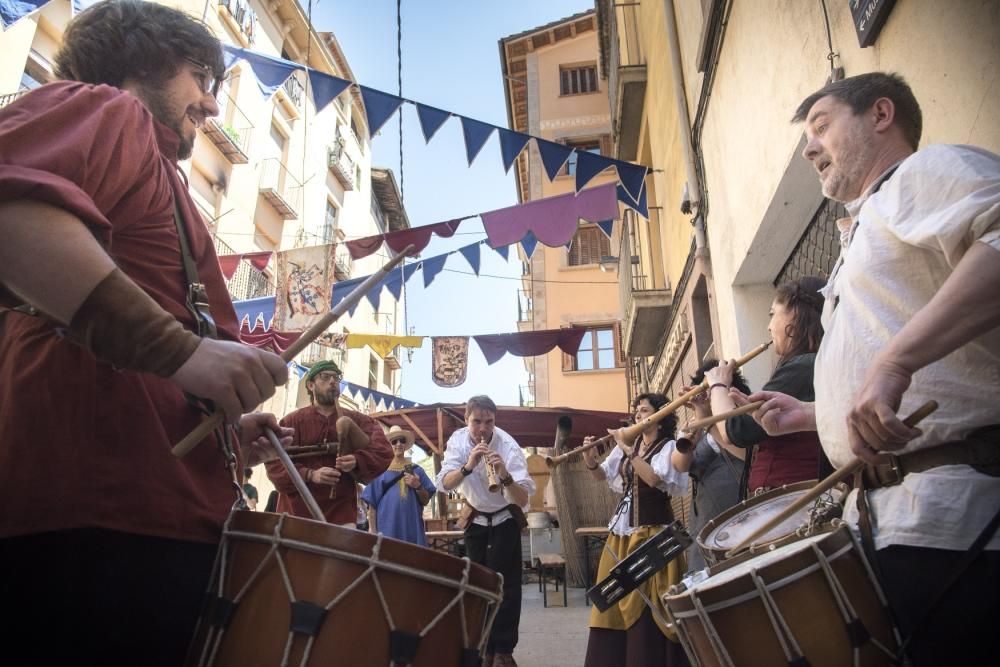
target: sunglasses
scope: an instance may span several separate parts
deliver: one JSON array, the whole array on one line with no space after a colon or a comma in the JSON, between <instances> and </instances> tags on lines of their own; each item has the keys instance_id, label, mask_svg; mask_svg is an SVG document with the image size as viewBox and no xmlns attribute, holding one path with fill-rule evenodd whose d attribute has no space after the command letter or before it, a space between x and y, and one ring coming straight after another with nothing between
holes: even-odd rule
<instances>
[{"instance_id":1,"label":"sunglasses","mask_svg":"<svg viewBox=\"0 0 1000 667\"><path fill-rule=\"evenodd\" d=\"M394 445L397 444L406 444L406 438L395 438L390 441L390 443Z\"/></svg>"},{"instance_id":2,"label":"sunglasses","mask_svg":"<svg viewBox=\"0 0 1000 667\"><path fill-rule=\"evenodd\" d=\"M191 58L185 56L184 59L201 70L196 78L199 83L204 94L210 94L214 97L217 98L222 85L227 77L216 78L212 69L207 65Z\"/></svg>"}]
</instances>

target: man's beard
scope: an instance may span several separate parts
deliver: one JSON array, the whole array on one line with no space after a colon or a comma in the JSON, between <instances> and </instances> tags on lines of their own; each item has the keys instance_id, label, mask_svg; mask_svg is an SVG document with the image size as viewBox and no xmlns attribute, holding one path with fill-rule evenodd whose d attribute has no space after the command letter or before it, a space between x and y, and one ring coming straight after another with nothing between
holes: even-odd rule
<instances>
[{"instance_id":1,"label":"man's beard","mask_svg":"<svg viewBox=\"0 0 1000 667\"><path fill-rule=\"evenodd\" d=\"M314 394L315 402L319 405L326 407L332 407L336 406L338 397L339 395L334 390L328 390L324 392L315 391Z\"/></svg>"},{"instance_id":2,"label":"man's beard","mask_svg":"<svg viewBox=\"0 0 1000 667\"><path fill-rule=\"evenodd\" d=\"M844 203L852 201L863 194L862 189L864 185L863 180L874 159L875 149L864 133L864 128L859 124L853 128L840 152L841 158L833 174L822 183L822 191L825 196L833 200Z\"/></svg>"},{"instance_id":3,"label":"man's beard","mask_svg":"<svg viewBox=\"0 0 1000 667\"><path fill-rule=\"evenodd\" d=\"M145 104L153 116L161 123L175 132L179 139L177 154L179 160L190 158L193 152L194 136L188 137L183 133L183 123L186 116L186 109L178 114L175 114L168 98L161 90L152 86L143 86L142 91Z\"/></svg>"}]
</instances>

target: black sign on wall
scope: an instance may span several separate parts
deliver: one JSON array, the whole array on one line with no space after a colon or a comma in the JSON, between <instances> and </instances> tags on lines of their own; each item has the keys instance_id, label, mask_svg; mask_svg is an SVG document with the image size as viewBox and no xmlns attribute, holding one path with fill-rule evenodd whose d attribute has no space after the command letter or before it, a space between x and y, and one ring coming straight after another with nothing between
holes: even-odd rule
<instances>
[{"instance_id":1,"label":"black sign on wall","mask_svg":"<svg viewBox=\"0 0 1000 667\"><path fill-rule=\"evenodd\" d=\"M875 41L894 5L896 0L848 0L848 1L861 48L870 47Z\"/></svg>"}]
</instances>

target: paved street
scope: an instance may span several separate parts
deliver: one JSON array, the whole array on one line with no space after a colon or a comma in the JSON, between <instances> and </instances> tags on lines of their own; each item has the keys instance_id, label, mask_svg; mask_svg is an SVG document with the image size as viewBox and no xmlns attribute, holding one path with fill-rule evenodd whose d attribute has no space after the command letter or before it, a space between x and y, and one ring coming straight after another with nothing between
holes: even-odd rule
<instances>
[{"instance_id":1,"label":"paved street","mask_svg":"<svg viewBox=\"0 0 1000 667\"><path fill-rule=\"evenodd\" d=\"M519 630L519 642L513 656L520 667L579 667L583 665L588 634L588 623L590 608L585 602L585 590L581 588L569 588L568 593L568 607L562 607L562 588L557 594L549 583L548 608L543 607L543 598L531 573L526 573L522 596L522 612Z\"/></svg>"}]
</instances>

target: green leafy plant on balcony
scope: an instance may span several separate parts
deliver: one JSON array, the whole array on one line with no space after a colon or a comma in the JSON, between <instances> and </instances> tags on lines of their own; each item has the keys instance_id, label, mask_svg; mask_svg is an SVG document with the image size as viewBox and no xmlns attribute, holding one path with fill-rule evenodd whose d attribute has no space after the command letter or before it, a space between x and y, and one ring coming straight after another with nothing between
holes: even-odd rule
<instances>
[{"instance_id":1,"label":"green leafy plant on balcony","mask_svg":"<svg viewBox=\"0 0 1000 667\"><path fill-rule=\"evenodd\" d=\"M238 131L229 125L223 125L221 129L223 132L233 143L238 145L240 141L240 135Z\"/></svg>"}]
</instances>

